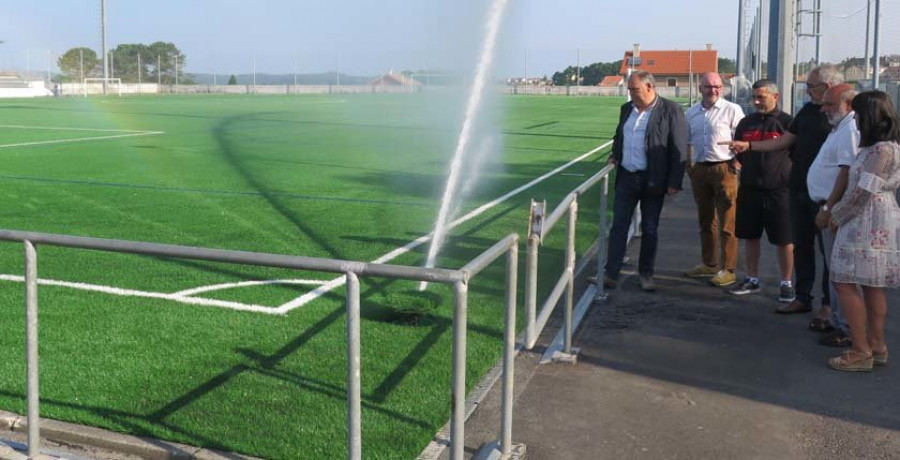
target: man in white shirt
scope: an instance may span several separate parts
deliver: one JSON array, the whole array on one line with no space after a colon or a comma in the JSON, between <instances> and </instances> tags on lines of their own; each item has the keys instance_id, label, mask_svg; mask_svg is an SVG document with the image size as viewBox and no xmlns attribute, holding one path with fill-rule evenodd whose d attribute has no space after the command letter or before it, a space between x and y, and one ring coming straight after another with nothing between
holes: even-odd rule
<instances>
[{"instance_id":1,"label":"man in white shirt","mask_svg":"<svg viewBox=\"0 0 900 460\"><path fill-rule=\"evenodd\" d=\"M738 165L730 148L719 143L731 141L738 123L744 116L741 107L722 98L723 83L719 74L712 72L701 76L699 88L702 97L700 102L689 109L686 114L689 133L689 150L688 171L697 208L700 231L702 263L684 274L690 277L711 277L711 283L717 286L727 286L736 282L735 272L738 256L738 243L735 233L735 216L738 181ZM721 261L719 251L719 239L721 239Z\"/></svg>"},{"instance_id":2,"label":"man in white shirt","mask_svg":"<svg viewBox=\"0 0 900 460\"><path fill-rule=\"evenodd\" d=\"M827 116L832 129L811 166L807 178L807 185L811 199L820 205L820 210L816 218L816 224L821 231L826 259L830 261L835 236L829 227L831 209L840 201L847 187L850 167L858 153L860 137L850 103L857 93L850 85L840 84L829 89L825 94L821 109ZM834 290L833 286L829 286L831 303L831 325L836 329L831 336L824 337L820 343L835 346L850 346L848 326L839 308L838 297ZM827 318L829 312L823 310L817 317Z\"/></svg>"}]
</instances>

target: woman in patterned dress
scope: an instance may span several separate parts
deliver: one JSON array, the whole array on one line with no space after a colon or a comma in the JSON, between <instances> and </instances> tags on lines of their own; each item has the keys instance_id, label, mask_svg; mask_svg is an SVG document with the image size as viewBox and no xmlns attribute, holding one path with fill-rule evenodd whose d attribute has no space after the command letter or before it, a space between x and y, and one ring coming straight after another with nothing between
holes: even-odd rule
<instances>
[{"instance_id":1,"label":"woman in patterned dress","mask_svg":"<svg viewBox=\"0 0 900 460\"><path fill-rule=\"evenodd\" d=\"M887 308L884 288L900 288L900 211L895 194L900 183L900 121L888 96L882 91L869 91L858 94L851 103L860 133L860 151L851 168L847 192L832 212L832 226L837 229L830 267L830 275L838 293L841 307L849 323L852 348L840 356L830 359L827 364L834 369L845 371L871 371L874 366L887 365L888 351L884 338L884 330Z\"/></svg>"}]
</instances>

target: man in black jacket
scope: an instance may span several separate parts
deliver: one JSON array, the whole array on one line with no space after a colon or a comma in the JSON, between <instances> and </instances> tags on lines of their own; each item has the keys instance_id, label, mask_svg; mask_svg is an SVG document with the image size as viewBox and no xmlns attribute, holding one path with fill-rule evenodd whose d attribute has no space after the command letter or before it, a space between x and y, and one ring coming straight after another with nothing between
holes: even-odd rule
<instances>
[{"instance_id":1,"label":"man in black jacket","mask_svg":"<svg viewBox=\"0 0 900 460\"><path fill-rule=\"evenodd\" d=\"M613 223L609 237L609 247L603 286L610 289L615 288L625 255L628 229L636 206L640 204L642 217L641 228L642 235L638 269L641 288L646 291L655 291L653 278L658 239L657 229L665 196L674 194L682 189L682 179L687 151L687 127L682 108L676 103L658 96L652 74L640 71L633 74L628 80L628 89L632 100L622 106L609 163L617 165L616 174Z\"/></svg>"}]
</instances>

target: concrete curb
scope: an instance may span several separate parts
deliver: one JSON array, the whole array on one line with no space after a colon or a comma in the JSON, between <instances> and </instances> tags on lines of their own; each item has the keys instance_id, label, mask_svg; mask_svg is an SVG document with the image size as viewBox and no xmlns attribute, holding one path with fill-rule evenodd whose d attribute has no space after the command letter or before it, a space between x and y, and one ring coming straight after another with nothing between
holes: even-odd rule
<instances>
[{"instance_id":1,"label":"concrete curb","mask_svg":"<svg viewBox=\"0 0 900 460\"><path fill-rule=\"evenodd\" d=\"M256 458L234 453L223 452L172 442L112 432L98 428L41 418L40 423L40 433L42 441L47 441L65 446L76 447L80 450L103 450L105 458L115 458L116 454L129 458L136 457L153 460L185 459L208 460L260 460ZM0 430L9 431L19 434L27 434L27 421L25 417L11 412L0 411ZM0 451L0 458L8 458Z\"/></svg>"}]
</instances>

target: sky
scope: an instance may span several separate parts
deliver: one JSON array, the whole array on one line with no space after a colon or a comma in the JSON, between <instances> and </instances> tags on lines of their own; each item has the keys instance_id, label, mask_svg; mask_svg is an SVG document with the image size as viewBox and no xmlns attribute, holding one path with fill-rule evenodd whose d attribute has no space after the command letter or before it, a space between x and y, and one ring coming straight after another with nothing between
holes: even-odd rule
<instances>
[{"instance_id":1,"label":"sky","mask_svg":"<svg viewBox=\"0 0 900 460\"><path fill-rule=\"evenodd\" d=\"M347 74L373 76L393 70L452 69L476 53L489 0L256 0L157 0L148 3L131 0L107 0L107 41L109 48L126 43L172 42L186 54L188 73L293 73L313 73L337 70ZM642 0L638 2L598 0L510 0L498 54L497 73L506 76L546 76L572 65L621 59L623 52L639 42L643 49L703 49L710 42L722 57L735 58L739 0ZM80 46L101 50L100 0L0 0L0 70L56 72L56 59L68 49ZM823 0L833 8L850 10L867 0ZM852 33L863 35L857 21ZM760 0L745 0L755 5ZM831 42L842 43L845 37Z\"/></svg>"}]
</instances>

